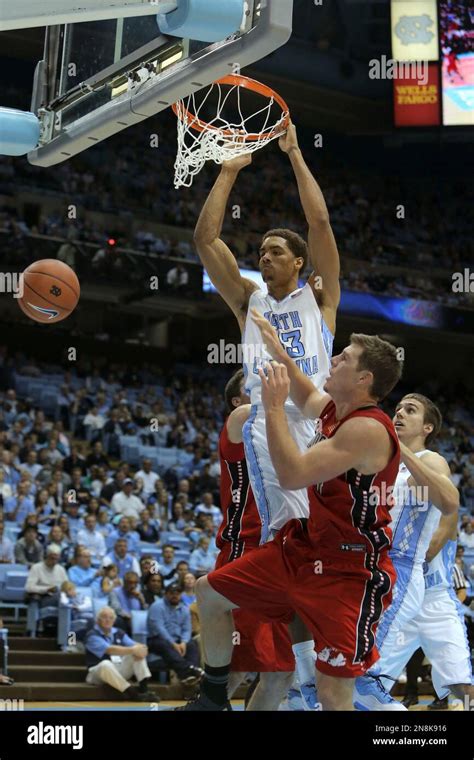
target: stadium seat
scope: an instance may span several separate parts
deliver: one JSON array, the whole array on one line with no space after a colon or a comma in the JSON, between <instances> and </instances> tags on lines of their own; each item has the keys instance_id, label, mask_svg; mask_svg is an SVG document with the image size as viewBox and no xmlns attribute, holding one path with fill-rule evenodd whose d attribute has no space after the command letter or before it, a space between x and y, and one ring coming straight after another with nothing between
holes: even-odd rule
<instances>
[{"instance_id":1,"label":"stadium seat","mask_svg":"<svg viewBox=\"0 0 474 760\"><path fill-rule=\"evenodd\" d=\"M184 561L189 562L191 552L188 550L176 550L174 555L175 559L177 562Z\"/></svg>"},{"instance_id":2,"label":"stadium seat","mask_svg":"<svg viewBox=\"0 0 474 760\"><path fill-rule=\"evenodd\" d=\"M25 571L26 567L24 564L16 563L5 564L1 563L0 566L0 600L1 598L1 589L4 583L7 572L12 571Z\"/></svg>"},{"instance_id":3,"label":"stadium seat","mask_svg":"<svg viewBox=\"0 0 474 760\"><path fill-rule=\"evenodd\" d=\"M0 588L0 609L13 609L14 613L15 621L18 621L20 610L28 608L24 601L26 580L28 576L28 571L22 566L23 569L11 570L7 570Z\"/></svg>"},{"instance_id":4,"label":"stadium seat","mask_svg":"<svg viewBox=\"0 0 474 760\"><path fill-rule=\"evenodd\" d=\"M102 596L100 597L96 597L92 599L93 606L94 618L96 617L101 608L105 606L109 606L109 600L108 596Z\"/></svg>"},{"instance_id":5,"label":"stadium seat","mask_svg":"<svg viewBox=\"0 0 474 760\"><path fill-rule=\"evenodd\" d=\"M148 554L152 556L156 561L161 561L161 549L153 545L149 544L145 548L142 543L139 546L139 556L141 557Z\"/></svg>"},{"instance_id":6,"label":"stadium seat","mask_svg":"<svg viewBox=\"0 0 474 760\"><path fill-rule=\"evenodd\" d=\"M8 601L19 602L23 601L25 592L24 591L28 574L28 570L24 569L22 570L8 570L5 576L3 585L0 591L2 602Z\"/></svg>"}]
</instances>

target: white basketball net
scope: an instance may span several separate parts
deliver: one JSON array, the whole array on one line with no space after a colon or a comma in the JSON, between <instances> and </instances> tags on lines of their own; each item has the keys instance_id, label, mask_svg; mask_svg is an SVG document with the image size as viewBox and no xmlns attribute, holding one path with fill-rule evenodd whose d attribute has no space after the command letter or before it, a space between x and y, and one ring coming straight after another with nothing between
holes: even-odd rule
<instances>
[{"instance_id":1,"label":"white basketball net","mask_svg":"<svg viewBox=\"0 0 474 760\"><path fill-rule=\"evenodd\" d=\"M224 93L222 84L215 82L199 104L196 100L195 93L177 102L176 107L178 119L178 149L175 164L174 185L176 189L182 186L190 187L196 174L200 172L206 162L211 160L219 164L241 155L256 152L285 132L285 123L289 112L282 112L281 117L275 122L273 114L273 123L269 123L272 116L272 108L276 102L273 97L260 109L247 116L242 115L241 94L241 86L237 84L231 86L227 85L228 91ZM200 112L214 88L217 88L218 102L216 116L211 120L200 116ZM232 95L240 118L234 123L227 121L222 112ZM202 131L193 130L192 124L199 118L207 123L208 127ZM258 134L258 139L248 141L244 138L251 134ZM255 118L261 119L261 125L255 130ZM252 119L252 131L248 131L248 123ZM202 92L196 94L202 98Z\"/></svg>"}]
</instances>

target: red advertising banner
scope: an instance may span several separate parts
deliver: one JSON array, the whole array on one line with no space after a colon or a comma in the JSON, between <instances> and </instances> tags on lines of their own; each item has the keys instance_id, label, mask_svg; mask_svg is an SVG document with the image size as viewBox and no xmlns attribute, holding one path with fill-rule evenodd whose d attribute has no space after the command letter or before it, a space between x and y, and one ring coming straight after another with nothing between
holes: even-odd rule
<instances>
[{"instance_id":1,"label":"red advertising banner","mask_svg":"<svg viewBox=\"0 0 474 760\"><path fill-rule=\"evenodd\" d=\"M420 69L415 70L415 63L413 67L413 72L405 71L400 75L394 76L394 113L396 126L416 126L439 125L441 116L439 69L438 63L428 64L423 65L424 73L420 76Z\"/></svg>"}]
</instances>

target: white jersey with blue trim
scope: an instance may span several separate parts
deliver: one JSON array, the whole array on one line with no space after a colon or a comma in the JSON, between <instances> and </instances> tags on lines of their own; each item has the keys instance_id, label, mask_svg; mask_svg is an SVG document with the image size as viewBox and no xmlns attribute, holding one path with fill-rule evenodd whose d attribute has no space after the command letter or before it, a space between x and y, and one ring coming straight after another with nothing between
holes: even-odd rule
<instances>
[{"instance_id":1,"label":"white jersey with blue trim","mask_svg":"<svg viewBox=\"0 0 474 760\"><path fill-rule=\"evenodd\" d=\"M425 576L425 594L430 591L444 589L453 590L453 577L455 560L457 543L455 540L449 540L442 549L428 564Z\"/></svg>"},{"instance_id":2,"label":"white jersey with blue trim","mask_svg":"<svg viewBox=\"0 0 474 760\"><path fill-rule=\"evenodd\" d=\"M276 328L283 346L302 372L310 378L317 389L321 390L329 373L333 341L333 336L326 324L310 284L291 292L281 300L277 300L260 289L253 292L250 296L246 321L242 339L244 361L245 389L250 395L252 404L261 404L261 382L257 371L263 363L271 359L270 355L261 349L262 337L259 329L251 317L251 309L255 308ZM289 398L286 405L287 409L295 406Z\"/></svg>"},{"instance_id":3,"label":"white jersey with blue trim","mask_svg":"<svg viewBox=\"0 0 474 760\"><path fill-rule=\"evenodd\" d=\"M438 526L441 515L440 511L429 501L422 501L417 494L419 487L409 485L410 472L405 464L401 461L398 475L394 485L393 495L395 504L391 511L391 527L393 535L392 546L390 555L393 560L407 560L414 563L423 563L432 537ZM416 457L421 457L430 451L424 450L415 453Z\"/></svg>"}]
</instances>

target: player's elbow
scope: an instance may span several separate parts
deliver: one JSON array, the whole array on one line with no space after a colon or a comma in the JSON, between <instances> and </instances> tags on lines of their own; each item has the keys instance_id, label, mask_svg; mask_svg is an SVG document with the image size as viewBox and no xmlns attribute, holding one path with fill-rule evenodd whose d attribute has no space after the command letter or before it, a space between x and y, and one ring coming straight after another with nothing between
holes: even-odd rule
<instances>
[{"instance_id":1,"label":"player's elbow","mask_svg":"<svg viewBox=\"0 0 474 760\"><path fill-rule=\"evenodd\" d=\"M317 234L323 229L330 227L330 219L328 211L322 211L314 214L312 216L309 220L309 228Z\"/></svg>"},{"instance_id":2,"label":"player's elbow","mask_svg":"<svg viewBox=\"0 0 474 760\"><path fill-rule=\"evenodd\" d=\"M297 478L296 478L294 473L290 472L285 472L278 475L279 482L281 487L286 490L296 490L302 487L298 482Z\"/></svg>"},{"instance_id":3,"label":"player's elbow","mask_svg":"<svg viewBox=\"0 0 474 760\"><path fill-rule=\"evenodd\" d=\"M443 504L441 510L442 514L447 516L455 514L458 510L460 504L459 495L456 491L456 494L453 494L443 500Z\"/></svg>"}]
</instances>

